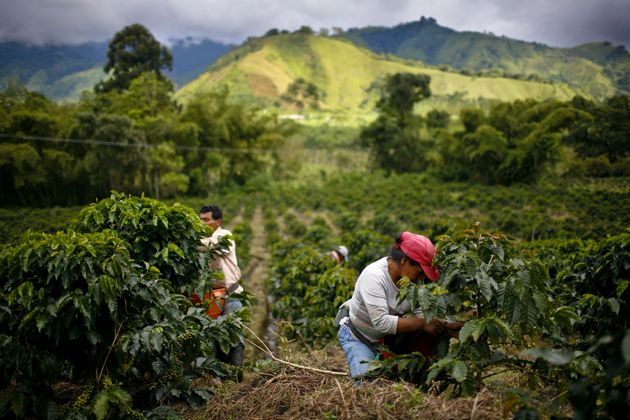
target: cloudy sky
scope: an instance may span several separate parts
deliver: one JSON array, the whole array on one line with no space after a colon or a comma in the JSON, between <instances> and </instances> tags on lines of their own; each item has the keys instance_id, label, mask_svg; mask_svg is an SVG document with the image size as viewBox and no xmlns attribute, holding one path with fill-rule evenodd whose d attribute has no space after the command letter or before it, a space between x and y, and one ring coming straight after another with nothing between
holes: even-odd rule
<instances>
[{"instance_id":1,"label":"cloudy sky","mask_svg":"<svg viewBox=\"0 0 630 420\"><path fill-rule=\"evenodd\" d=\"M18 40L39 43L53 42L58 43L108 40L125 25L138 22L146 26L161 41L188 36L238 44L249 36L263 35L270 28L295 30L303 24L315 29L337 27L387 26L417 20L422 16L433 17L442 25L458 30L487 31L517 39L541 42L550 46L567 47L586 42L607 40L616 45L622 44L630 49L630 0L0 0L0 40Z\"/></svg>"}]
</instances>

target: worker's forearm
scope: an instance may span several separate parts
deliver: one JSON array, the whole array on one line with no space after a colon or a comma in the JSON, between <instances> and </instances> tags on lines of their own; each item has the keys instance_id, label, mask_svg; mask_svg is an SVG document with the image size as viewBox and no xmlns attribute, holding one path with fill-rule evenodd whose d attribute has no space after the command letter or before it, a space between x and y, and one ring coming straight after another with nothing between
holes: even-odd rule
<instances>
[{"instance_id":1,"label":"worker's forearm","mask_svg":"<svg viewBox=\"0 0 630 420\"><path fill-rule=\"evenodd\" d=\"M404 318L399 316L397 324L397 333L401 333L406 332L422 330L424 328L425 322L424 318L412 317Z\"/></svg>"}]
</instances>

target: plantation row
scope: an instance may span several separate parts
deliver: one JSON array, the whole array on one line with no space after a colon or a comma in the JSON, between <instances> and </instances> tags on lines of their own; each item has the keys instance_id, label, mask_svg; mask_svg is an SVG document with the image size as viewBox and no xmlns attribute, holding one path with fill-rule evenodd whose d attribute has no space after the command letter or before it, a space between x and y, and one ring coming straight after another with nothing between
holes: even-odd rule
<instances>
[{"instance_id":1,"label":"plantation row","mask_svg":"<svg viewBox=\"0 0 630 420\"><path fill-rule=\"evenodd\" d=\"M442 277L438 285L410 286L400 291L427 315L465 322L458 342L442 341L438 346L439 360L425 360L421 354L402 355L383 361L371 375L403 379L430 389L436 381L453 395L471 395L481 390L487 377L507 371L526 377L530 386L518 391L521 395L512 407L522 414L562 413L569 402L577 417L608 416L619 419L626 410L630 359L628 352L630 308L627 277L630 265L630 233L619 235L601 242L569 243L562 249L539 247L537 252L552 253L558 275L550 277L544 261L519 251L501 235L481 233L476 226L455 238L445 237L440 240L437 262L442 269ZM336 331L332 324L337 307L351 295L358 272L354 268L335 266L327 255L321 256L321 243L297 245L292 239L275 245L273 277L270 287L276 297L273 312L276 319L288 321L283 331L292 338L300 334L311 345L321 345L335 339ZM478 315L470 318L456 316L474 309ZM512 387L506 382L506 391Z\"/></svg>"},{"instance_id":2,"label":"plantation row","mask_svg":"<svg viewBox=\"0 0 630 420\"><path fill-rule=\"evenodd\" d=\"M438 244L437 262L443 274L438 284L405 287L400 291L428 316L465 322L458 341L442 340L438 346L439 360L426 360L419 354L403 355L383 361L370 375L404 379L425 388L448 390L451 395L470 395L480 391L489 379L504 386L506 396L510 394L512 409L521 416L554 413L565 416L569 405L577 417L609 416L615 418L622 416L627 406L630 366L630 290L630 231L619 229L619 234L595 240L557 238L517 242L500 233L488 233L477 224L465 228L445 225L440 233L425 219L409 220L399 216L409 214L396 209L397 203L389 203L390 229L394 231L409 229L430 235ZM272 270L267 289L275 297L272 309L274 318L281 321L282 331L290 337L303 337L309 345L322 346L336 341L336 330L332 324L338 306L350 297L358 274L367 264L387 254L394 237L377 228L361 228L359 224L347 223L349 215L337 213L337 225L330 225L330 210L341 210L342 204L328 206L336 197L326 199L324 187L321 193L278 195L265 204L266 231L272 255ZM338 266L327 253L338 244L347 245L351 256L345 266ZM307 208L310 201L324 200L319 211L308 210L304 216L287 207L289 203ZM379 195L377 190L364 194L361 203L368 213ZM528 386L517 391L505 376L506 372L525 379ZM576 236L593 234L591 225L572 228ZM350 188L348 192L347 203L354 203ZM413 195L401 194L413 202Z\"/></svg>"},{"instance_id":3,"label":"plantation row","mask_svg":"<svg viewBox=\"0 0 630 420\"><path fill-rule=\"evenodd\" d=\"M368 264L387 254L395 232L409 230L427 235L437 244L442 279L436 284L404 287L401 292L427 315L465 322L459 341L441 341L438 361L412 354L387 359L371 374L406 380L421 387L445 390L451 395L475 395L489 380L502 381L504 372L526 378L529 386L512 390L513 411L564 414L570 405L575 414L616 416L627 403L630 334L629 325L630 235L626 213L630 193L623 179L564 185L503 188L432 183L422 175L376 175L361 177L350 176L300 188L270 184L265 192L238 191L173 205L116 194L79 212L72 210L70 229L51 235L32 233L0 249L0 275L2 279L0 322L2 385L1 413L47 418L71 415L80 418L129 415L162 416L169 412L168 404L183 400L194 406L211 397L211 389L203 386L208 377L233 378L234 372L218 360L218 354L235 343L242 333L239 323L248 318L249 309L221 319L211 319L187 297L205 290L213 274L203 269L211 256L196 251L200 236L207 235L196 214L201 204L222 203L237 243L241 269L249 265L253 213L260 208L271 260L267 289L272 297L272 315L284 336L303 339L310 346L336 345L336 330L331 323L340 304L350 297L359 272ZM342 244L350 250L348 262L340 267L328 255L334 246ZM28 213L5 211L6 227L23 215L28 226Z\"/></svg>"},{"instance_id":4,"label":"plantation row","mask_svg":"<svg viewBox=\"0 0 630 420\"><path fill-rule=\"evenodd\" d=\"M467 227L474 221L480 221L484 229L500 231L524 241L560 238L599 239L622 231L630 225L630 213L624 210L630 207L630 183L627 178L603 179L588 179L581 181L563 181L544 183L535 186L517 185L509 187L488 186L462 183L441 183L421 174L405 174L385 176L378 172L371 175L357 175L347 174L305 187L274 184L261 185L260 191L274 199L266 206L280 215L291 207L302 213L310 211L325 211L339 228L349 231L364 227L388 236L395 234L402 226L413 231L422 231L432 236ZM51 233L64 228L78 215L80 207L43 209L0 209L0 241L7 242L17 239L29 229ZM207 199L187 198L181 202L196 210L208 202L222 203L231 219L238 215L244 215L242 222L250 220L257 202L253 191L237 189L225 192L219 191ZM249 229L244 224L231 230Z\"/></svg>"}]
</instances>

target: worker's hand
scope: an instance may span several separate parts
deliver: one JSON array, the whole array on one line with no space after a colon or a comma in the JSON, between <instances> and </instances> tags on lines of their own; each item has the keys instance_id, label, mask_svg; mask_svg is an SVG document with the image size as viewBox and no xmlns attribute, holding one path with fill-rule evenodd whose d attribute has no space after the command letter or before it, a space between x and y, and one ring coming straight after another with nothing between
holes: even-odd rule
<instances>
[{"instance_id":1,"label":"worker's hand","mask_svg":"<svg viewBox=\"0 0 630 420\"><path fill-rule=\"evenodd\" d=\"M446 324L444 321L437 319L432 319L429 323L425 323L424 330L426 332L433 335L438 335L444 333L446 330Z\"/></svg>"},{"instance_id":2,"label":"worker's hand","mask_svg":"<svg viewBox=\"0 0 630 420\"><path fill-rule=\"evenodd\" d=\"M455 338L459 338L459 332L462 327L465 324L458 322L450 322L450 321L446 323L446 331L448 335Z\"/></svg>"},{"instance_id":3,"label":"worker's hand","mask_svg":"<svg viewBox=\"0 0 630 420\"><path fill-rule=\"evenodd\" d=\"M449 330L455 331L459 331L463 326L464 324L460 322L450 321L449 320L446 324L446 328Z\"/></svg>"}]
</instances>

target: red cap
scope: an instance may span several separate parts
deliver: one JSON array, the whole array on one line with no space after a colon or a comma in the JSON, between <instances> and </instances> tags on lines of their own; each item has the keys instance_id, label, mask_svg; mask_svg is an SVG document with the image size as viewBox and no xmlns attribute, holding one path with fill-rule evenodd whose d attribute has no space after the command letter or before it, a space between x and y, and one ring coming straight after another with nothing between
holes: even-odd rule
<instances>
[{"instance_id":1,"label":"red cap","mask_svg":"<svg viewBox=\"0 0 630 420\"><path fill-rule=\"evenodd\" d=\"M400 247L405 254L419 264L428 278L432 281L437 281L440 274L438 269L432 266L432 262L435 255L435 248L431 241L427 237L409 232L402 232Z\"/></svg>"}]
</instances>

